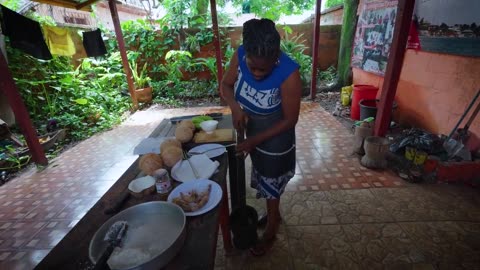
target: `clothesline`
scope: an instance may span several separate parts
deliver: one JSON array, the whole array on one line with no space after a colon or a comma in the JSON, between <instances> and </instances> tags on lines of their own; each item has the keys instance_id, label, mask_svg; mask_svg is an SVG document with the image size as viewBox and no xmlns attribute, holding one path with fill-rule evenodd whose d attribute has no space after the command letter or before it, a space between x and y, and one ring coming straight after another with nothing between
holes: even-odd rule
<instances>
[{"instance_id":1,"label":"clothesline","mask_svg":"<svg viewBox=\"0 0 480 270\"><path fill-rule=\"evenodd\" d=\"M107 51L101 35L101 30L97 29L93 31L84 31L81 37L76 30L54 26L42 26L37 22L19 14L0 4L0 25L1 30L0 35L8 36L12 47L20 50L36 58L44 60L51 60L53 55L74 56L72 55L95 57L105 55Z\"/></svg>"}]
</instances>

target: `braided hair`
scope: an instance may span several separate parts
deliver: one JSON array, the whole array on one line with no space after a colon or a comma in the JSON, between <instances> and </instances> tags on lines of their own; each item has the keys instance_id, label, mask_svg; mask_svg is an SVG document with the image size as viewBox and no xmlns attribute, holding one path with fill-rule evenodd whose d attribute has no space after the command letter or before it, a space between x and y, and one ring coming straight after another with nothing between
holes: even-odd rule
<instances>
[{"instance_id":1,"label":"braided hair","mask_svg":"<svg viewBox=\"0 0 480 270\"><path fill-rule=\"evenodd\" d=\"M243 45L247 55L259 57L264 57L268 58L275 59L279 56L280 50L280 36L278 32L275 27L275 23L268 19L251 19L243 24Z\"/></svg>"}]
</instances>

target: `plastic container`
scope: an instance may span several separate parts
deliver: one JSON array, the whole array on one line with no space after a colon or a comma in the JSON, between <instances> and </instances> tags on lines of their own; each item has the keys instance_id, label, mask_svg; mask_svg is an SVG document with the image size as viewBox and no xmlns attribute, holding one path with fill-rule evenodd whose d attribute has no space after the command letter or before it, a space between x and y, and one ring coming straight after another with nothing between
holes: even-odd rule
<instances>
[{"instance_id":1,"label":"plastic container","mask_svg":"<svg viewBox=\"0 0 480 270\"><path fill-rule=\"evenodd\" d=\"M377 87L370 85L354 85L353 90L351 109L351 118L354 120L360 120L360 106L359 104L361 100L375 100L376 98L377 93L379 89Z\"/></svg>"},{"instance_id":2,"label":"plastic container","mask_svg":"<svg viewBox=\"0 0 480 270\"><path fill-rule=\"evenodd\" d=\"M155 179L155 184L157 192L157 193L162 194L166 194L171 191L172 187L171 179L170 178L166 169L159 169L155 171L154 170L153 176Z\"/></svg>"},{"instance_id":3,"label":"plastic container","mask_svg":"<svg viewBox=\"0 0 480 270\"><path fill-rule=\"evenodd\" d=\"M376 118L377 110L377 102L375 99L371 99L367 100L363 99L365 100L361 100L359 104L360 108L360 116L359 120L363 120L369 117L373 117Z\"/></svg>"},{"instance_id":4,"label":"plastic container","mask_svg":"<svg viewBox=\"0 0 480 270\"><path fill-rule=\"evenodd\" d=\"M351 98L353 90L353 85L350 86L342 87L341 92L341 102L343 106L347 106L350 104L351 100Z\"/></svg>"},{"instance_id":5,"label":"plastic container","mask_svg":"<svg viewBox=\"0 0 480 270\"><path fill-rule=\"evenodd\" d=\"M379 100L371 99L367 99L369 100L362 100L359 102L360 108L360 119L358 120L363 120L370 117L376 118L378 107ZM394 102L392 109L392 115L397 106L396 102ZM393 119L391 115L390 120Z\"/></svg>"}]
</instances>

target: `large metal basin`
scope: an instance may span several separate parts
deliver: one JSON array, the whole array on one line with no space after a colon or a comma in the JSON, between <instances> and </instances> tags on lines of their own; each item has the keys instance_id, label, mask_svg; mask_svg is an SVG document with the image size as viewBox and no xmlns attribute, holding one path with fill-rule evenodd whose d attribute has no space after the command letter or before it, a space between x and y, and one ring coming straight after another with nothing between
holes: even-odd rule
<instances>
[{"instance_id":1,"label":"large metal basin","mask_svg":"<svg viewBox=\"0 0 480 270\"><path fill-rule=\"evenodd\" d=\"M172 203L159 201L140 204L129 208L112 217L101 226L97 231L90 242L89 251L90 260L95 263L107 244L104 240L104 236L112 224L121 220L127 221L128 225L128 229L124 241L123 248L135 247L139 245L143 248L152 248L153 252L148 252L149 258L144 260L136 265L131 265L127 267L114 267L113 270L122 269L140 269L144 270L155 269L160 269L168 264L175 256L182 247L186 236L186 219L183 210L178 206Z\"/></svg>"}]
</instances>

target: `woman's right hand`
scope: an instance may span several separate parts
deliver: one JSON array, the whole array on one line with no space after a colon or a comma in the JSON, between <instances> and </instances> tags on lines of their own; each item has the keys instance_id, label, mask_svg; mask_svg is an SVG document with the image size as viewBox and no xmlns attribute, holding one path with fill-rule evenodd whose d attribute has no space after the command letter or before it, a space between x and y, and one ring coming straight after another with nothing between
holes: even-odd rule
<instances>
[{"instance_id":1,"label":"woman's right hand","mask_svg":"<svg viewBox=\"0 0 480 270\"><path fill-rule=\"evenodd\" d=\"M247 120L248 122L248 117L247 115L239 105L238 107L233 110L232 111L233 125L236 130L243 130L246 126Z\"/></svg>"}]
</instances>

